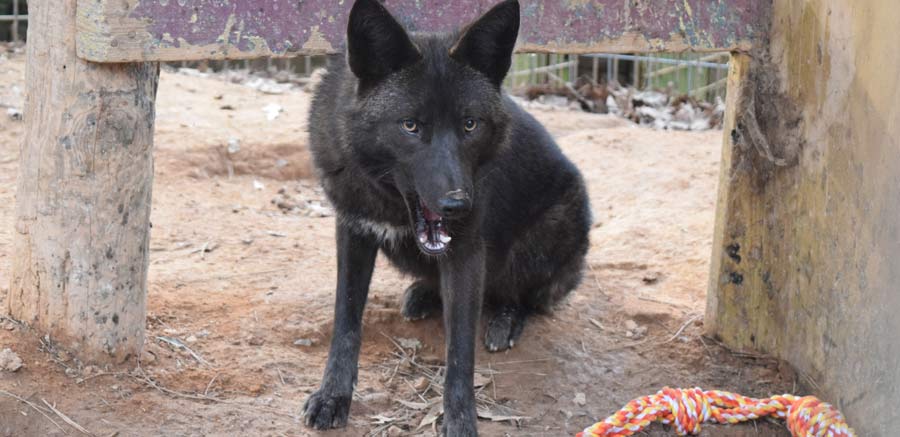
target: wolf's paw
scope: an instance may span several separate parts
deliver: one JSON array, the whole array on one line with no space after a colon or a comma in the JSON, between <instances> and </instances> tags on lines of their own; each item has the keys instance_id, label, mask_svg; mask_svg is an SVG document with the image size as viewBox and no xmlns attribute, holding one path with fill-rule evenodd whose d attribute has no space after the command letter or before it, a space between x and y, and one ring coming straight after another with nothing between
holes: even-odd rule
<instances>
[{"instance_id":1,"label":"wolf's paw","mask_svg":"<svg viewBox=\"0 0 900 437\"><path fill-rule=\"evenodd\" d=\"M352 394L346 396L323 393L323 390L319 390L310 396L306 402L303 409L303 415L306 426L319 430L345 427L347 424Z\"/></svg>"},{"instance_id":2,"label":"wolf's paw","mask_svg":"<svg viewBox=\"0 0 900 437\"><path fill-rule=\"evenodd\" d=\"M439 292L435 285L421 280L415 282L405 290L402 301L401 314L407 321L422 320L440 314L442 306Z\"/></svg>"},{"instance_id":3,"label":"wolf's paw","mask_svg":"<svg viewBox=\"0 0 900 437\"><path fill-rule=\"evenodd\" d=\"M489 352L498 352L512 348L524 329L525 321L526 317L523 311L516 309L505 309L496 313L491 319L488 324L485 336L485 345Z\"/></svg>"}]
</instances>

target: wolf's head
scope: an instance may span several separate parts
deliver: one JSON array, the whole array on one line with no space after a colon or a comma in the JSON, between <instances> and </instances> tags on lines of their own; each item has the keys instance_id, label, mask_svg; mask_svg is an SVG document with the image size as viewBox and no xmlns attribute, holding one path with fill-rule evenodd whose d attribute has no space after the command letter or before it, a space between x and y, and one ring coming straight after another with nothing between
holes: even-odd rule
<instances>
[{"instance_id":1,"label":"wolf's head","mask_svg":"<svg viewBox=\"0 0 900 437\"><path fill-rule=\"evenodd\" d=\"M501 93L501 84L509 69L519 27L519 5L517 0L505 0L456 34L408 33L377 0L356 0L351 12L348 27L348 65L358 80L356 106L352 112L354 129L350 132L349 144L375 182L396 188L404 198L420 249L428 255L440 255L448 249L451 238L449 228L461 224L477 203L475 187L479 171L508 142L509 120Z\"/></svg>"}]
</instances>

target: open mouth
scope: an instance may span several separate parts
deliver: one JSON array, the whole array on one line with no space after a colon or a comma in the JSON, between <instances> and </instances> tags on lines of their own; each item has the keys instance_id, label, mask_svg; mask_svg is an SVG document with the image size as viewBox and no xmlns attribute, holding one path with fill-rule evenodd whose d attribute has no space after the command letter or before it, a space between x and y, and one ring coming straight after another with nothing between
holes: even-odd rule
<instances>
[{"instance_id":1,"label":"open mouth","mask_svg":"<svg viewBox=\"0 0 900 437\"><path fill-rule=\"evenodd\" d=\"M441 216L431 210L419 199L416 209L415 236L420 250L426 254L431 255L439 255L444 253L448 249L451 238Z\"/></svg>"}]
</instances>

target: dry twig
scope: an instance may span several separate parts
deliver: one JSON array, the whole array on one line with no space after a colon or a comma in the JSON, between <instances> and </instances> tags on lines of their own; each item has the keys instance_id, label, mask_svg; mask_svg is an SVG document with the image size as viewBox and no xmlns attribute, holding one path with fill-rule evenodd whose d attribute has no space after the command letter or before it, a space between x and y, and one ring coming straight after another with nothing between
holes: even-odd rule
<instances>
[{"instance_id":1,"label":"dry twig","mask_svg":"<svg viewBox=\"0 0 900 437\"><path fill-rule=\"evenodd\" d=\"M27 405L42 415L65 434L67 435L70 434L55 421L43 410L33 403L23 398L12 393L8 392L4 390L0 390L0 395L4 395L14 399Z\"/></svg>"},{"instance_id":2,"label":"dry twig","mask_svg":"<svg viewBox=\"0 0 900 437\"><path fill-rule=\"evenodd\" d=\"M87 435L93 435L93 434L70 418L66 415L57 409L51 404L42 398L41 400L48 408L65 422L80 432Z\"/></svg>"}]
</instances>

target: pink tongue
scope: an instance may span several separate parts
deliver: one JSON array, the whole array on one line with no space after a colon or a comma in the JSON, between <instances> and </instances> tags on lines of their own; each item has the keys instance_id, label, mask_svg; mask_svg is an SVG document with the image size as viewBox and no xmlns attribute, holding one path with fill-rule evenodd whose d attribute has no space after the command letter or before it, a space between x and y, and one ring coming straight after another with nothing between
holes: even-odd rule
<instances>
[{"instance_id":1,"label":"pink tongue","mask_svg":"<svg viewBox=\"0 0 900 437\"><path fill-rule=\"evenodd\" d=\"M429 209L423 203L423 213L424 217L426 220L431 222L441 220L441 216L433 212Z\"/></svg>"}]
</instances>

